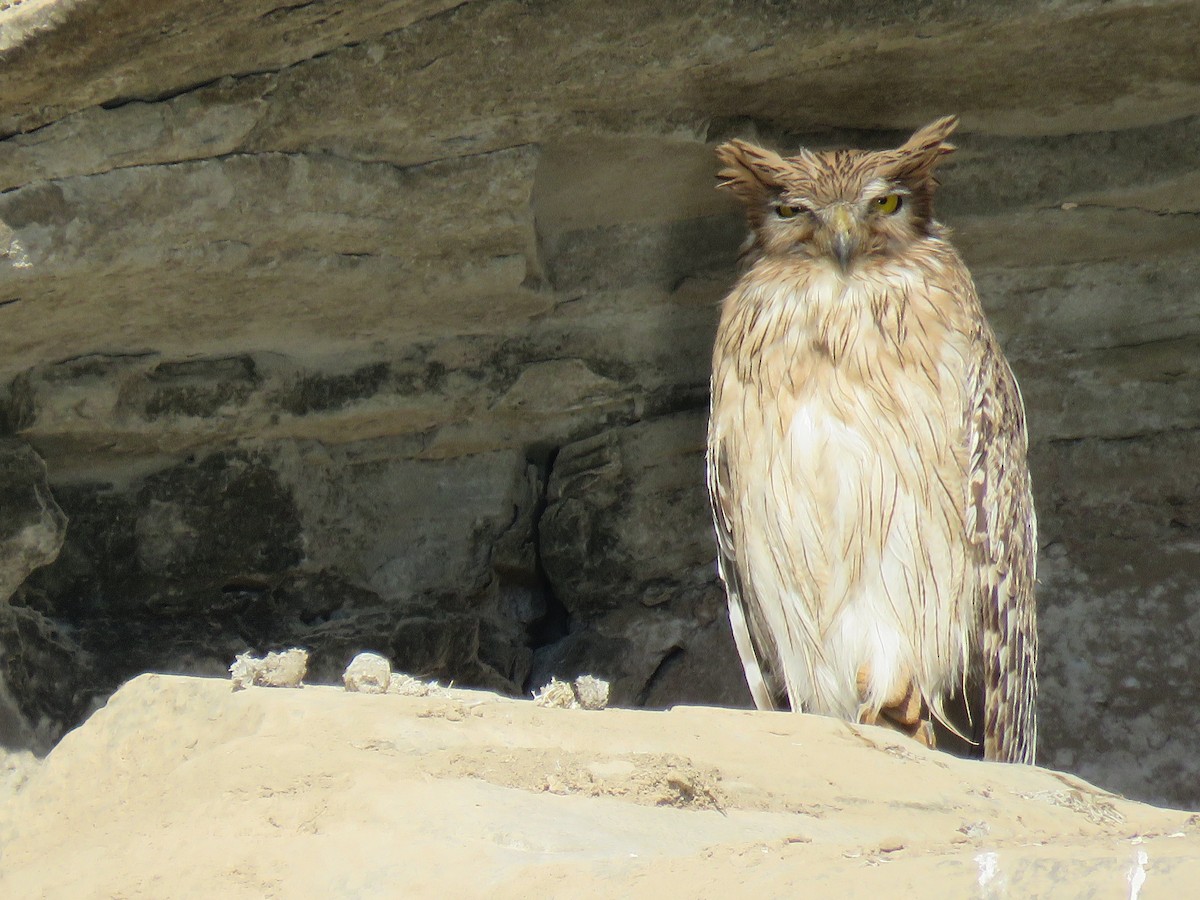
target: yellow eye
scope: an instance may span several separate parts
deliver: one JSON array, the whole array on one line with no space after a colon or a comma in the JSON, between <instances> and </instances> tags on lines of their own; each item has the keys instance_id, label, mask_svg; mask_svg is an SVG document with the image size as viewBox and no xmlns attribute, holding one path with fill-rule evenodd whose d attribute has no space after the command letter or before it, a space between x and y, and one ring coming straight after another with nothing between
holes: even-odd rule
<instances>
[{"instance_id":1,"label":"yellow eye","mask_svg":"<svg viewBox=\"0 0 1200 900\"><path fill-rule=\"evenodd\" d=\"M794 217L798 214L799 210L797 207L784 204L778 204L775 208L777 214L780 218L789 219Z\"/></svg>"},{"instance_id":2,"label":"yellow eye","mask_svg":"<svg viewBox=\"0 0 1200 900\"><path fill-rule=\"evenodd\" d=\"M875 199L874 204L876 209L881 213L887 215L893 214L901 208L902 202L901 196L897 194L890 194Z\"/></svg>"}]
</instances>

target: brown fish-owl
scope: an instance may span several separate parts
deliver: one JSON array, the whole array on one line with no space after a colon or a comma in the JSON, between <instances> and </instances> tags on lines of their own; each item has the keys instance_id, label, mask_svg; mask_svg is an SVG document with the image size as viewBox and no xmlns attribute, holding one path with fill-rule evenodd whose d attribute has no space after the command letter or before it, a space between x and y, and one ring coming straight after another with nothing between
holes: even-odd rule
<instances>
[{"instance_id":1,"label":"brown fish-owl","mask_svg":"<svg viewBox=\"0 0 1200 900\"><path fill-rule=\"evenodd\" d=\"M788 708L895 727L929 744L964 738L988 759L1032 763L1036 744L1035 518L1028 470L1025 414L1017 383L986 320L971 276L932 211L936 166L954 149L947 141L958 121L948 116L921 129L896 150L808 151L785 157L736 139L718 148L722 182L744 205L752 232L743 272L725 301L714 348L707 474L732 627L752 696L760 709Z\"/></svg>"}]
</instances>

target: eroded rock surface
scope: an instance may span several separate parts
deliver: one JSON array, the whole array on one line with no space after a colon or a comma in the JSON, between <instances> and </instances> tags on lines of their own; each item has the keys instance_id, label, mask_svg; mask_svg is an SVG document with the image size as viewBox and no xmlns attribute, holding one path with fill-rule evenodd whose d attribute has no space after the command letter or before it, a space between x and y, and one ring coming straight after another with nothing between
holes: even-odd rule
<instances>
[{"instance_id":1,"label":"eroded rock surface","mask_svg":"<svg viewBox=\"0 0 1200 900\"><path fill-rule=\"evenodd\" d=\"M17 795L0 804L1 889L5 896L158 895L329 897L357 891L374 894L506 898L561 894L623 897L779 895L865 898L905 892L937 897L1188 896L1200 871L1198 816L1127 801L1072 776L1043 769L953 759L886 730L818 717L693 708L663 712L548 708L477 691L443 690L426 696L364 695L330 687L232 692L228 680L148 676L126 685L80 729L63 740Z\"/></svg>"}]
</instances>

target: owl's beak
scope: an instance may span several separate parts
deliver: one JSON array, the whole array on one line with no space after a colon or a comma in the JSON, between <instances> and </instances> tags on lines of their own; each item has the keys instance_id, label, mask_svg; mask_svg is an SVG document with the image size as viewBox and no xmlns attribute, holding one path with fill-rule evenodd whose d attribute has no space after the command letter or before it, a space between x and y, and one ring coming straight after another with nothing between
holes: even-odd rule
<instances>
[{"instance_id":1,"label":"owl's beak","mask_svg":"<svg viewBox=\"0 0 1200 900\"><path fill-rule=\"evenodd\" d=\"M834 235L832 243L835 258L843 271L848 271L854 252L856 243L853 238L848 232L839 230Z\"/></svg>"},{"instance_id":2,"label":"owl's beak","mask_svg":"<svg viewBox=\"0 0 1200 900\"><path fill-rule=\"evenodd\" d=\"M858 241L856 224L849 210L845 207L840 206L834 208L830 217L829 226L831 233L830 248L843 273L847 271L858 248Z\"/></svg>"}]
</instances>

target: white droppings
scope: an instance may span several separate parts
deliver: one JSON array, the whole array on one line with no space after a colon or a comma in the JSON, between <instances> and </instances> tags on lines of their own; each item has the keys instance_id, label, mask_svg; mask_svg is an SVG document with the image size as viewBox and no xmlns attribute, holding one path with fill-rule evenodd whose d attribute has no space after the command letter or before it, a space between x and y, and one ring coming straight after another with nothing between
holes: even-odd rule
<instances>
[{"instance_id":1,"label":"white droppings","mask_svg":"<svg viewBox=\"0 0 1200 900\"><path fill-rule=\"evenodd\" d=\"M23 269L30 268L32 264L26 251L20 241L13 239L10 245L8 253L14 267Z\"/></svg>"},{"instance_id":2,"label":"white droppings","mask_svg":"<svg viewBox=\"0 0 1200 900\"><path fill-rule=\"evenodd\" d=\"M4 237L8 237L8 246L0 252L0 257L7 257L13 267L21 269L30 268L32 264L22 243L3 222L0 222L0 242Z\"/></svg>"},{"instance_id":3,"label":"white droppings","mask_svg":"<svg viewBox=\"0 0 1200 900\"><path fill-rule=\"evenodd\" d=\"M1147 879L1146 868L1148 864L1148 852L1143 849L1138 849L1135 854L1134 861L1131 865L1127 875L1129 886L1129 900L1139 900L1140 892Z\"/></svg>"},{"instance_id":4,"label":"white droppings","mask_svg":"<svg viewBox=\"0 0 1200 900\"><path fill-rule=\"evenodd\" d=\"M987 851L974 856L979 871L978 878L979 896L981 900L998 900L1006 895L1006 879L1000 869L999 854L994 851Z\"/></svg>"}]
</instances>

